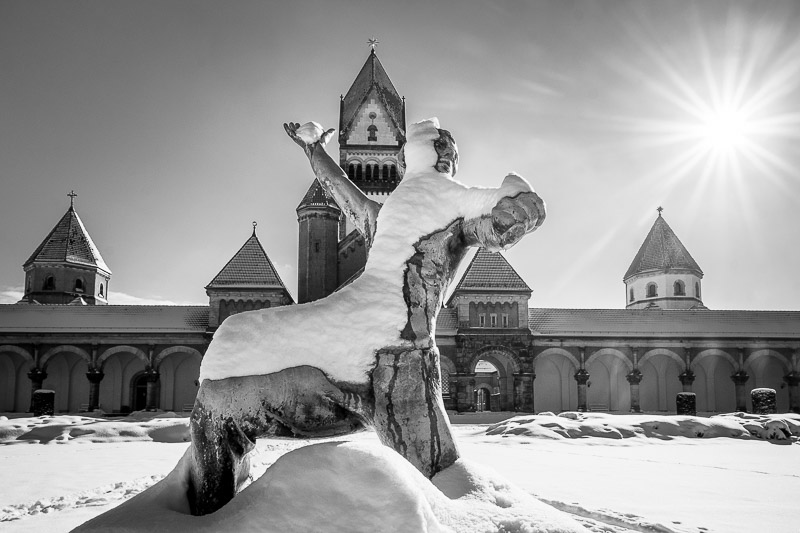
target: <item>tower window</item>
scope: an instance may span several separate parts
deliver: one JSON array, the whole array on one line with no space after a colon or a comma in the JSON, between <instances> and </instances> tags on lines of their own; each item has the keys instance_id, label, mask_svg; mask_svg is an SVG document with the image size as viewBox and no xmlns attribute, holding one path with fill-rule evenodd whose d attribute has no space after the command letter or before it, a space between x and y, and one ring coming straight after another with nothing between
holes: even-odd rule
<instances>
[{"instance_id":1,"label":"tower window","mask_svg":"<svg viewBox=\"0 0 800 533\"><path fill-rule=\"evenodd\" d=\"M632 288L630 288L629 295L629 301L634 301L634 289Z\"/></svg>"},{"instance_id":2,"label":"tower window","mask_svg":"<svg viewBox=\"0 0 800 533\"><path fill-rule=\"evenodd\" d=\"M374 168L372 164L366 166L366 180L372 180L373 178Z\"/></svg>"},{"instance_id":3,"label":"tower window","mask_svg":"<svg viewBox=\"0 0 800 533\"><path fill-rule=\"evenodd\" d=\"M315 241L314 244L314 251L318 253L319 251L320 253L320 243L319 241Z\"/></svg>"},{"instance_id":4,"label":"tower window","mask_svg":"<svg viewBox=\"0 0 800 533\"><path fill-rule=\"evenodd\" d=\"M497 326L497 314L494 314L494 313L490 315L490 321L491 327L496 328Z\"/></svg>"},{"instance_id":5,"label":"tower window","mask_svg":"<svg viewBox=\"0 0 800 533\"><path fill-rule=\"evenodd\" d=\"M389 178L390 171L389 170L389 166L387 165L383 165L382 170L382 176L381 176L383 180L388 180Z\"/></svg>"},{"instance_id":6,"label":"tower window","mask_svg":"<svg viewBox=\"0 0 800 533\"><path fill-rule=\"evenodd\" d=\"M104 297L104 288L102 282L99 286L99 290L98 294L100 297Z\"/></svg>"},{"instance_id":7,"label":"tower window","mask_svg":"<svg viewBox=\"0 0 800 533\"><path fill-rule=\"evenodd\" d=\"M657 286L655 283L651 283L647 285L647 293L646 291L647 298L651 298L656 297L658 296L657 291Z\"/></svg>"},{"instance_id":8,"label":"tower window","mask_svg":"<svg viewBox=\"0 0 800 533\"><path fill-rule=\"evenodd\" d=\"M698 299L701 297L700 288L699 282L695 282L695 294Z\"/></svg>"},{"instance_id":9,"label":"tower window","mask_svg":"<svg viewBox=\"0 0 800 533\"><path fill-rule=\"evenodd\" d=\"M357 178L356 177L356 165L352 164L349 164L348 167L347 172L348 178L353 179Z\"/></svg>"},{"instance_id":10,"label":"tower window","mask_svg":"<svg viewBox=\"0 0 800 533\"><path fill-rule=\"evenodd\" d=\"M501 315L501 319L502 327L504 328L508 328L509 326L509 318L508 314L503 314Z\"/></svg>"},{"instance_id":11,"label":"tower window","mask_svg":"<svg viewBox=\"0 0 800 533\"><path fill-rule=\"evenodd\" d=\"M53 276L47 276L44 282L43 289L44 290L55 290L55 281Z\"/></svg>"},{"instance_id":12,"label":"tower window","mask_svg":"<svg viewBox=\"0 0 800 533\"><path fill-rule=\"evenodd\" d=\"M390 171L389 175L392 182L397 180L397 170L396 166L392 165L390 167Z\"/></svg>"},{"instance_id":13,"label":"tower window","mask_svg":"<svg viewBox=\"0 0 800 533\"><path fill-rule=\"evenodd\" d=\"M683 282L684 281L678 280L674 282L674 295L679 296L685 296L685 286Z\"/></svg>"},{"instance_id":14,"label":"tower window","mask_svg":"<svg viewBox=\"0 0 800 533\"><path fill-rule=\"evenodd\" d=\"M377 141L377 128L374 124L370 125L367 129L368 135L368 141Z\"/></svg>"},{"instance_id":15,"label":"tower window","mask_svg":"<svg viewBox=\"0 0 800 533\"><path fill-rule=\"evenodd\" d=\"M84 292L84 283L82 279L78 277L75 281L74 290L76 292Z\"/></svg>"},{"instance_id":16,"label":"tower window","mask_svg":"<svg viewBox=\"0 0 800 533\"><path fill-rule=\"evenodd\" d=\"M356 165L355 174L357 180L361 180L363 177L363 169L362 165L358 164L360 165Z\"/></svg>"},{"instance_id":17,"label":"tower window","mask_svg":"<svg viewBox=\"0 0 800 533\"><path fill-rule=\"evenodd\" d=\"M486 325L486 315L484 314L479 314L479 327L485 327Z\"/></svg>"}]
</instances>

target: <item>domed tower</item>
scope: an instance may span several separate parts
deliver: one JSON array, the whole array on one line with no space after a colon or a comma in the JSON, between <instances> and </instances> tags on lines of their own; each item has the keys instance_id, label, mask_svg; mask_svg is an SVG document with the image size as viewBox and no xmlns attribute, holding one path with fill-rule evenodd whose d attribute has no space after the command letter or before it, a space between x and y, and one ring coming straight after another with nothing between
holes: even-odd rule
<instances>
[{"instance_id":1,"label":"domed tower","mask_svg":"<svg viewBox=\"0 0 800 533\"><path fill-rule=\"evenodd\" d=\"M95 305L108 305L108 284L112 273L101 256L74 207L73 202L75 194L70 192L70 206L68 210L23 265L25 276L25 286L24 295L20 303Z\"/></svg>"},{"instance_id":2,"label":"domed tower","mask_svg":"<svg viewBox=\"0 0 800 533\"><path fill-rule=\"evenodd\" d=\"M623 278L626 288L626 308L631 309L655 308L664 309L705 309L702 300L701 283L703 272L662 216L660 207L659 214L651 229Z\"/></svg>"}]
</instances>

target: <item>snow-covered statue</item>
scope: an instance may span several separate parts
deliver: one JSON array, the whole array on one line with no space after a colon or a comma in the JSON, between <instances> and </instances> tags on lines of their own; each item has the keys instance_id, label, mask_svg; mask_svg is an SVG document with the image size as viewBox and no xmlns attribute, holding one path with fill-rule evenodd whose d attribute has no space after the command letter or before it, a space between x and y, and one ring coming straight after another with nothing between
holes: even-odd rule
<instances>
[{"instance_id":1,"label":"snow-covered statue","mask_svg":"<svg viewBox=\"0 0 800 533\"><path fill-rule=\"evenodd\" d=\"M405 167L404 178L382 206L366 197L349 179L323 148L335 130L325 131L316 123L283 125L291 138L304 149L317 178L364 236L369 255L363 273L355 281L323 299L305 304L252 311L231 316L219 327L204 357L200 373L201 384L191 417L191 474L187 493L193 515L212 513L232 499L249 472L248 454L258 437L268 435L327 436L348 433L365 425L374 428L382 443L394 449L428 478L451 465L460 457L441 398L439 356L434 337L437 314L461 260L472 245L496 251L510 247L544 222L545 204L522 177L510 173L498 188L469 188L454 180L458 162L457 146L448 131L440 129L436 118L411 125L401 156Z\"/></svg>"}]
</instances>

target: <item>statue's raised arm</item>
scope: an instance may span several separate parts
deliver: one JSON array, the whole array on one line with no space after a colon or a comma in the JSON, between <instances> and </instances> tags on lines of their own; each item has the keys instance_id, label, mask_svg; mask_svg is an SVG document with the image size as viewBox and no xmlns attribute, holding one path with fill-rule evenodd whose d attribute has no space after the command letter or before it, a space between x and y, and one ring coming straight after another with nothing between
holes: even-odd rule
<instances>
[{"instance_id":1,"label":"statue's raised arm","mask_svg":"<svg viewBox=\"0 0 800 533\"><path fill-rule=\"evenodd\" d=\"M317 179L325 190L331 195L339 206L364 237L367 250L371 247L375 233L377 216L382 204L370 199L350 180L339 166L330 156L324 148L335 129L324 130L319 124L312 122L302 125L290 122L284 124L284 128L289 137L301 146L309 159L313 171Z\"/></svg>"}]
</instances>

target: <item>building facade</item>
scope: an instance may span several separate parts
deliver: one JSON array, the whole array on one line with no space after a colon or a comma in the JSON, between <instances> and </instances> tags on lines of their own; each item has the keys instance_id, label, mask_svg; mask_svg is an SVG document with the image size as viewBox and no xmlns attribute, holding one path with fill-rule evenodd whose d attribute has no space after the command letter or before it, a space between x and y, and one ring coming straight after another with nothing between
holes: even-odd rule
<instances>
[{"instance_id":1,"label":"building facade","mask_svg":"<svg viewBox=\"0 0 800 533\"><path fill-rule=\"evenodd\" d=\"M694 391L699 412L726 412L749 409L749 391L760 386L778 390L778 410L800 412L800 311L713 311L704 306L701 291L703 272L660 213L623 278L626 302L618 309L543 309L530 306L532 290L502 255L478 250L440 312L436 330L442 374L442 392L447 409L462 412L486 410L531 412L577 410L674 412L677 392ZM217 326L230 314L295 303L254 232L206 287L208 306L108 306L111 273L72 204L23 266L26 293L18 304L0 305L0 412L28 412L33 391L42 387L56 391L56 412L102 411L122 413L143 409L189 411L197 391L200 362ZM370 197L379 201L392 192L403 176L397 155L405 139L405 105L373 50L340 104L339 136L341 169ZM298 303L325 297L358 274L367 260L363 237L346 221L335 202L314 179L298 206Z\"/></svg>"}]
</instances>

